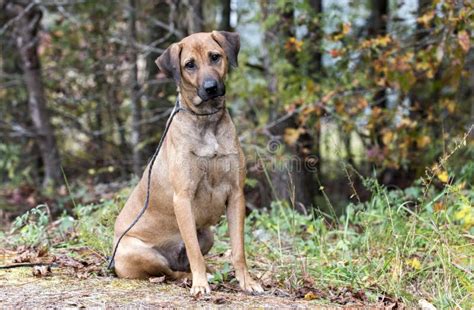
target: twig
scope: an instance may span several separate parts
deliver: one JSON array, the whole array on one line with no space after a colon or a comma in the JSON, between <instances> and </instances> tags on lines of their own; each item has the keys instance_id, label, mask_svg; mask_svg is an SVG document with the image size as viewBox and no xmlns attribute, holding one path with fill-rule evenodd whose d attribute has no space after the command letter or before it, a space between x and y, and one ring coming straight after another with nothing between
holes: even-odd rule
<instances>
[{"instance_id":1,"label":"twig","mask_svg":"<svg viewBox=\"0 0 474 310\"><path fill-rule=\"evenodd\" d=\"M0 269L10 269L24 267L44 266L53 266L53 264L43 263L15 263L17 264L6 265L0 266Z\"/></svg>"},{"instance_id":2,"label":"twig","mask_svg":"<svg viewBox=\"0 0 474 310\"><path fill-rule=\"evenodd\" d=\"M11 25L25 16L37 3L37 1L32 1L28 6L23 9L18 15L11 19L7 22L4 25L0 30L0 36L2 36L10 26Z\"/></svg>"}]
</instances>

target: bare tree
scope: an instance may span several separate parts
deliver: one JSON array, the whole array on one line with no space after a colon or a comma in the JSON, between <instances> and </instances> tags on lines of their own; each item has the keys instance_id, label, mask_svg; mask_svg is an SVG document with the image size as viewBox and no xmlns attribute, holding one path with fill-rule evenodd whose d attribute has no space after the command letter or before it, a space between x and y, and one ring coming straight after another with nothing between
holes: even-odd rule
<instances>
[{"instance_id":1,"label":"bare tree","mask_svg":"<svg viewBox=\"0 0 474 310\"><path fill-rule=\"evenodd\" d=\"M8 15L15 20L13 25L16 38L16 44L20 54L23 76L28 93L28 105L30 114L36 134L36 142L40 150L44 171L43 186L45 186L56 183L61 179L61 163L56 140L47 107L45 94L42 80L40 59L37 51L40 39L39 32L42 13L37 5L25 0L26 1L8 1L5 7Z\"/></svg>"},{"instance_id":2,"label":"bare tree","mask_svg":"<svg viewBox=\"0 0 474 310\"><path fill-rule=\"evenodd\" d=\"M135 174L140 175L142 169L141 164L142 166L141 152L139 147L141 135L142 107L140 97L140 87L138 81L138 69L137 64L138 58L137 51L133 43L137 41L136 20L136 12L137 8L136 4L136 0L129 0L129 18L128 22L130 47L129 53L129 57L131 65L129 85L130 85L130 91L132 111L132 132L131 137L133 170Z\"/></svg>"}]
</instances>

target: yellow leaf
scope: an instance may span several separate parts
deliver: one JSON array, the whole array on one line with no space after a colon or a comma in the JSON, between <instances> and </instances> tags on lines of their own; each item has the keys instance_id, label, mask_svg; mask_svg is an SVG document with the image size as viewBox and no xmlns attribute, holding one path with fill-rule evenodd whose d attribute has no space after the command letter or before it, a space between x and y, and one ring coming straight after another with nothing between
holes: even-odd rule
<instances>
[{"instance_id":1,"label":"yellow leaf","mask_svg":"<svg viewBox=\"0 0 474 310\"><path fill-rule=\"evenodd\" d=\"M284 136L284 141L289 145L294 145L297 141L299 137L302 132L302 129L286 128Z\"/></svg>"},{"instance_id":2,"label":"yellow leaf","mask_svg":"<svg viewBox=\"0 0 474 310\"><path fill-rule=\"evenodd\" d=\"M419 148L423 148L430 144L431 142L431 138L429 136L423 135L421 136L420 136L416 139L416 143Z\"/></svg>"},{"instance_id":3,"label":"yellow leaf","mask_svg":"<svg viewBox=\"0 0 474 310\"><path fill-rule=\"evenodd\" d=\"M299 52L302 50L303 42L298 40L294 37L290 37L285 44L285 49L289 51L295 51Z\"/></svg>"},{"instance_id":4,"label":"yellow leaf","mask_svg":"<svg viewBox=\"0 0 474 310\"><path fill-rule=\"evenodd\" d=\"M335 41L339 41L343 38L350 32L351 28L351 24L349 23L343 23L342 26L341 32L338 33L332 36L332 40Z\"/></svg>"},{"instance_id":5,"label":"yellow leaf","mask_svg":"<svg viewBox=\"0 0 474 310\"><path fill-rule=\"evenodd\" d=\"M421 264L419 260L415 257L406 261L407 265L408 265L414 269L417 270L421 269Z\"/></svg>"},{"instance_id":6,"label":"yellow leaf","mask_svg":"<svg viewBox=\"0 0 474 310\"><path fill-rule=\"evenodd\" d=\"M442 106L446 108L447 109L449 113L453 113L455 111L456 107L456 102L452 100L448 99L446 99L441 102Z\"/></svg>"},{"instance_id":7,"label":"yellow leaf","mask_svg":"<svg viewBox=\"0 0 474 310\"><path fill-rule=\"evenodd\" d=\"M318 297L311 291L307 293L306 293L304 297L304 299L308 301L316 299Z\"/></svg>"},{"instance_id":8,"label":"yellow leaf","mask_svg":"<svg viewBox=\"0 0 474 310\"><path fill-rule=\"evenodd\" d=\"M449 179L449 175L448 175L447 171L444 170L442 171L441 172L437 174L438 179L442 182L445 183L447 183Z\"/></svg>"},{"instance_id":9,"label":"yellow leaf","mask_svg":"<svg viewBox=\"0 0 474 310\"><path fill-rule=\"evenodd\" d=\"M464 219L470 215L471 211L472 210L469 210L472 208L467 205L463 205L459 211L458 211L454 214L454 218L457 220L461 220Z\"/></svg>"},{"instance_id":10,"label":"yellow leaf","mask_svg":"<svg viewBox=\"0 0 474 310\"><path fill-rule=\"evenodd\" d=\"M466 32L468 31L463 30L458 33L458 42L461 47L466 54L469 50L470 46L470 41L469 34Z\"/></svg>"},{"instance_id":11,"label":"yellow leaf","mask_svg":"<svg viewBox=\"0 0 474 310\"><path fill-rule=\"evenodd\" d=\"M311 234L315 233L315 229L313 225L309 225L306 230L307 232Z\"/></svg>"},{"instance_id":12,"label":"yellow leaf","mask_svg":"<svg viewBox=\"0 0 474 310\"><path fill-rule=\"evenodd\" d=\"M418 18L417 17L417 22L425 27L428 27L431 21L434 17L435 16L435 12L433 9L422 16Z\"/></svg>"},{"instance_id":13,"label":"yellow leaf","mask_svg":"<svg viewBox=\"0 0 474 310\"><path fill-rule=\"evenodd\" d=\"M462 221L463 225L464 228L469 229L474 226L474 208L467 204L465 204L461 206L461 208L454 215L454 219Z\"/></svg>"},{"instance_id":14,"label":"yellow leaf","mask_svg":"<svg viewBox=\"0 0 474 310\"><path fill-rule=\"evenodd\" d=\"M384 144L385 145L391 144L390 143L393 139L393 132L391 131L386 131L382 136L382 140Z\"/></svg>"},{"instance_id":15,"label":"yellow leaf","mask_svg":"<svg viewBox=\"0 0 474 310\"><path fill-rule=\"evenodd\" d=\"M387 35L383 36L380 36L375 39L375 44L383 47L387 46L391 41L391 37Z\"/></svg>"},{"instance_id":16,"label":"yellow leaf","mask_svg":"<svg viewBox=\"0 0 474 310\"><path fill-rule=\"evenodd\" d=\"M347 35L350 32L351 28L351 23L344 23L342 27L342 33L343 35Z\"/></svg>"}]
</instances>

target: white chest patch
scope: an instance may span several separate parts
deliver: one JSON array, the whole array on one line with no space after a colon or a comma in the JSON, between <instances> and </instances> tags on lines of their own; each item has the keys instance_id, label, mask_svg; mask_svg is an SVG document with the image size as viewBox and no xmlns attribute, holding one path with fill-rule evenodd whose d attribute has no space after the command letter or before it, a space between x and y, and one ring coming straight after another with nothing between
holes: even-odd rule
<instances>
[{"instance_id":1,"label":"white chest patch","mask_svg":"<svg viewBox=\"0 0 474 310\"><path fill-rule=\"evenodd\" d=\"M200 145L195 147L191 150L193 154L199 157L212 158L219 156L234 155L238 154L238 150L236 146L232 144L230 145L224 145L221 143L219 143L217 137L213 134L208 132L201 138Z\"/></svg>"}]
</instances>

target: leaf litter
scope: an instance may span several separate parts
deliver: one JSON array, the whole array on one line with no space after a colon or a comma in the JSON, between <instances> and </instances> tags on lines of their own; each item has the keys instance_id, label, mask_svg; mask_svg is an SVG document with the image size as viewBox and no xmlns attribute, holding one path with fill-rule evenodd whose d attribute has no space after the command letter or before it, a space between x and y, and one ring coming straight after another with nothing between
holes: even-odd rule
<instances>
[{"instance_id":1,"label":"leaf litter","mask_svg":"<svg viewBox=\"0 0 474 310\"><path fill-rule=\"evenodd\" d=\"M306 277L300 287L292 290L284 289L265 272L261 273L261 281L265 288L265 293L261 295L247 294L241 291L232 271L227 275L226 281L210 284L212 291L210 295L192 297L188 293L192 283L189 279L175 282L169 281L164 277L153 277L146 281L119 279L112 275L106 268L106 258L85 247L70 249L56 249L53 254L45 248L34 248L20 247L15 251L0 250L0 254L10 259L0 260L1 264L38 264L32 266L0 270L0 304L15 307L43 306L76 307L80 308L95 306L107 307L118 306L208 306L213 305L251 307L259 306L268 307L311 307L317 305L327 305L345 308L370 306L391 309L404 309L403 304L388 296L379 296L378 303L370 303L364 290L354 290L350 288L337 288L329 287L324 289L315 287L315 281Z\"/></svg>"}]
</instances>

